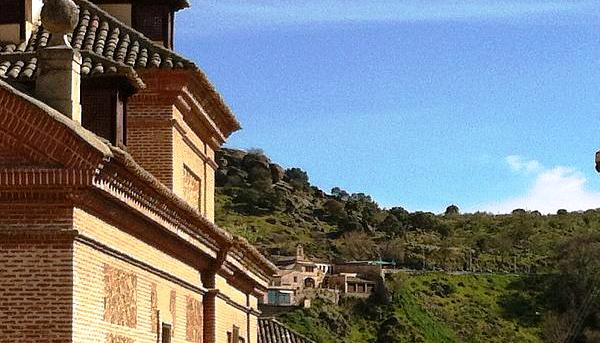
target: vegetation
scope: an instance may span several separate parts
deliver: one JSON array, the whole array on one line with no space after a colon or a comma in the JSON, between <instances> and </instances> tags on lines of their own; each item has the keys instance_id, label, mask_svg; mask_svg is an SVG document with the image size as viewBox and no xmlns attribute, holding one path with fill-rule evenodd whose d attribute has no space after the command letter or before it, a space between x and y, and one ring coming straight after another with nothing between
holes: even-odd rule
<instances>
[{"instance_id":1,"label":"vegetation","mask_svg":"<svg viewBox=\"0 0 600 343\"><path fill-rule=\"evenodd\" d=\"M273 163L260 150L244 151L225 149L217 156L220 166L217 176L217 223L245 237L267 255L292 255L297 244L303 244L308 255L330 260L382 259L395 262L397 267L412 270L412 274L399 274L387 282L391 296L385 300L345 301L339 306L317 302L312 308L288 314L281 319L319 342L459 342L600 342L600 304L598 300L600 265L600 210L577 212L558 211L550 216L517 208L507 216L484 213L461 214L459 206L452 204L441 214L420 211L410 212L400 207L383 209L368 195L361 193L350 194L337 186L327 193L311 185L307 173L298 168L284 169Z\"/></svg>"}]
</instances>

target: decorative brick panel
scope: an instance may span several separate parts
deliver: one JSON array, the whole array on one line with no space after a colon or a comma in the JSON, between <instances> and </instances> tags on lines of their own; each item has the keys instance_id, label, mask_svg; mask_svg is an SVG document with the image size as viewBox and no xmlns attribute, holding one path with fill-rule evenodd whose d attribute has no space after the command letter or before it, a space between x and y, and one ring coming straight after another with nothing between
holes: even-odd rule
<instances>
[{"instance_id":1,"label":"decorative brick panel","mask_svg":"<svg viewBox=\"0 0 600 343\"><path fill-rule=\"evenodd\" d=\"M203 328L202 321L202 303L199 301L191 297L187 297L186 318L187 325L186 328L186 340L191 342L198 343L202 342L202 332Z\"/></svg>"},{"instance_id":2,"label":"decorative brick panel","mask_svg":"<svg viewBox=\"0 0 600 343\"><path fill-rule=\"evenodd\" d=\"M150 318L151 326L151 332L153 333L157 333L158 331L158 302L157 285L153 283L152 285L151 283L151 292L150 296L151 306L151 314Z\"/></svg>"},{"instance_id":3,"label":"decorative brick panel","mask_svg":"<svg viewBox=\"0 0 600 343\"><path fill-rule=\"evenodd\" d=\"M134 341L133 339L128 337L111 334L108 334L105 342L108 343L134 343Z\"/></svg>"},{"instance_id":4,"label":"decorative brick panel","mask_svg":"<svg viewBox=\"0 0 600 343\"><path fill-rule=\"evenodd\" d=\"M137 323L137 294L136 290L137 282L137 278L135 274L123 271L105 264L104 267L104 285L105 293L104 320L114 324L135 328Z\"/></svg>"},{"instance_id":5,"label":"decorative brick panel","mask_svg":"<svg viewBox=\"0 0 600 343\"><path fill-rule=\"evenodd\" d=\"M172 318L172 329L171 327L172 336L175 336L175 332L177 315L177 311L176 300L177 300L176 295L177 294L175 290L171 290L170 295L170 300L169 307Z\"/></svg>"},{"instance_id":6,"label":"decorative brick panel","mask_svg":"<svg viewBox=\"0 0 600 343\"><path fill-rule=\"evenodd\" d=\"M201 182L200 178L193 173L187 166L184 166L183 177L184 175L184 192L185 200L193 207L201 211L201 186Z\"/></svg>"}]
</instances>

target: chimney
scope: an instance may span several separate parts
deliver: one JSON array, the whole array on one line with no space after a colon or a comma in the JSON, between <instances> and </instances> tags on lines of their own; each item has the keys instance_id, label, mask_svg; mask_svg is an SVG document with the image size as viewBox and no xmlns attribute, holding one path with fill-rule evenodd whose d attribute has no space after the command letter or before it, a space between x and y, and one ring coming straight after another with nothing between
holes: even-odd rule
<instances>
[{"instance_id":1,"label":"chimney","mask_svg":"<svg viewBox=\"0 0 600 343\"><path fill-rule=\"evenodd\" d=\"M39 61L38 74L36 80L36 96L50 106L77 122L81 124L81 68L82 58L79 52L73 49L68 41L67 34L73 31L77 24L79 15L79 8L70 0L46 0L41 12L42 24L52 35L49 46L39 52Z\"/></svg>"}]
</instances>

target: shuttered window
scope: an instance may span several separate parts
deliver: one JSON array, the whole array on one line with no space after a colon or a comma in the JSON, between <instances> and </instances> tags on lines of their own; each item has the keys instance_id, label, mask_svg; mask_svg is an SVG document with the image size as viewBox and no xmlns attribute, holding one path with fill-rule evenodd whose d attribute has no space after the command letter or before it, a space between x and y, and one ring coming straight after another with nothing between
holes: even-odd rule
<instances>
[{"instance_id":1,"label":"shuttered window","mask_svg":"<svg viewBox=\"0 0 600 343\"><path fill-rule=\"evenodd\" d=\"M172 331L172 326L169 324L163 323L162 326L161 343L171 343Z\"/></svg>"},{"instance_id":2,"label":"shuttered window","mask_svg":"<svg viewBox=\"0 0 600 343\"><path fill-rule=\"evenodd\" d=\"M87 129L95 133L95 134L108 140L114 145L125 144L126 130L125 125L126 119L124 102L120 99L117 91L113 89L89 89L89 87L84 87L82 94L82 125Z\"/></svg>"},{"instance_id":3,"label":"shuttered window","mask_svg":"<svg viewBox=\"0 0 600 343\"><path fill-rule=\"evenodd\" d=\"M148 4L139 4L134 7L133 16L133 24L135 29L139 31L152 40L157 41L163 41L167 46L169 36L170 18L170 11L168 5Z\"/></svg>"},{"instance_id":4,"label":"shuttered window","mask_svg":"<svg viewBox=\"0 0 600 343\"><path fill-rule=\"evenodd\" d=\"M24 22L24 16L25 0L1 0L0 11L0 24L11 24L20 23Z\"/></svg>"}]
</instances>

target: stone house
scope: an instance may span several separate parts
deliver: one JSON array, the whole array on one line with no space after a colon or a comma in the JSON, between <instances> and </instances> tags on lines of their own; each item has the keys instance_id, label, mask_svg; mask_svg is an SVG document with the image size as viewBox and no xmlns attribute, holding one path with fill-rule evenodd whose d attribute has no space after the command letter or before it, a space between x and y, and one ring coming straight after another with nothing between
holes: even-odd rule
<instances>
[{"instance_id":1,"label":"stone house","mask_svg":"<svg viewBox=\"0 0 600 343\"><path fill-rule=\"evenodd\" d=\"M0 342L86 342L131 343L135 342L258 343L258 300L263 298L276 267L244 240L228 233L214 224L214 152L240 124L201 70L194 63L173 52L173 29L175 12L188 6L187 0L44 0L3 0L0 9L0 201Z\"/></svg>"},{"instance_id":2,"label":"stone house","mask_svg":"<svg viewBox=\"0 0 600 343\"><path fill-rule=\"evenodd\" d=\"M298 244L297 248L296 255L292 257L280 257L275 259L274 263L279 269L279 271L273 280L276 286L289 286L294 289L312 288L316 288L320 287L325 275L322 268L304 255L304 251L302 246Z\"/></svg>"},{"instance_id":3,"label":"stone house","mask_svg":"<svg viewBox=\"0 0 600 343\"><path fill-rule=\"evenodd\" d=\"M273 257L274 263L278 268L278 272L272 280L268 290L267 296L263 300L264 304L280 306L284 306L303 305L305 301L309 301L318 297L328 299L336 303L339 297L339 292L334 290L323 287L323 283L326 279L332 270L332 265L322 261L316 262L305 256L303 247L298 244L295 256L277 256Z\"/></svg>"}]
</instances>

